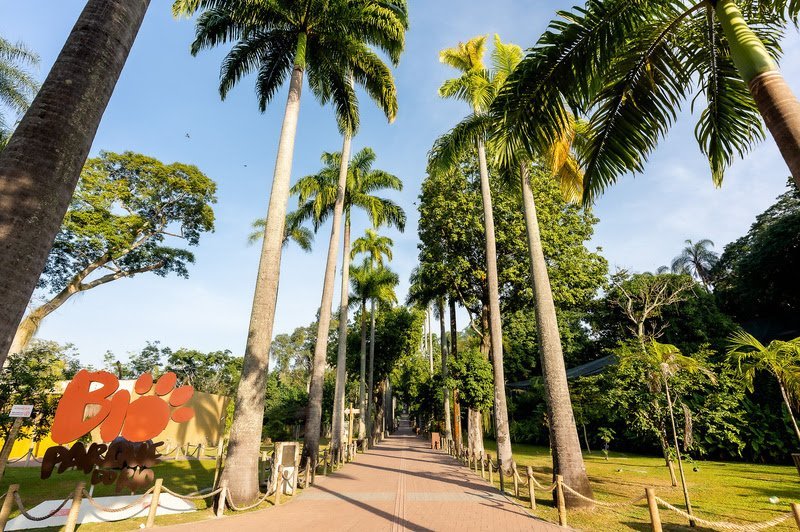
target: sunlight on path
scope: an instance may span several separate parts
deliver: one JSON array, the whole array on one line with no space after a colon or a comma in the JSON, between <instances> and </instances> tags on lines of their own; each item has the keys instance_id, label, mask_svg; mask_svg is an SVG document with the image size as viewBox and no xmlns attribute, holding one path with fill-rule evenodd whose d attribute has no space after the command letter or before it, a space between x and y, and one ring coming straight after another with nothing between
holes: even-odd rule
<instances>
[{"instance_id":1,"label":"sunlight on path","mask_svg":"<svg viewBox=\"0 0 800 532\"><path fill-rule=\"evenodd\" d=\"M304 491L290 503L256 512L217 520L169 527L175 530L187 530L191 527L218 531L275 529L280 530L357 531L362 532L380 530L392 531L493 530L556 531L559 527L538 520L491 488L479 478L442 451L431 451L425 441L413 436L407 425L403 425L396 434L329 477L317 476L316 486Z\"/></svg>"}]
</instances>

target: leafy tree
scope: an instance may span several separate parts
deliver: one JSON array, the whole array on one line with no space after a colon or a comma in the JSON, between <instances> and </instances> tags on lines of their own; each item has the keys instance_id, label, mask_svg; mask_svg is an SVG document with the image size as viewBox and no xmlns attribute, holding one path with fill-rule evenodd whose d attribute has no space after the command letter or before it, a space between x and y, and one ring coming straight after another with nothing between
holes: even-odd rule
<instances>
[{"instance_id":1,"label":"leafy tree","mask_svg":"<svg viewBox=\"0 0 800 532\"><path fill-rule=\"evenodd\" d=\"M478 411L488 411L493 405L493 373L492 366L476 347L461 351L458 360L452 364L452 377L460 393L460 400L471 409Z\"/></svg>"},{"instance_id":2,"label":"leafy tree","mask_svg":"<svg viewBox=\"0 0 800 532\"><path fill-rule=\"evenodd\" d=\"M347 272L342 278L342 298L340 303L338 356L336 361L337 373L336 399L334 406L332 449L339 449L344 432L344 402L345 380L347 310L349 306L349 274L351 255L350 247L351 215L356 208L365 211L373 226L378 227L382 225L394 226L403 231L405 224L405 212L394 201L374 195L381 189L402 190L402 181L387 171L372 168L377 156L371 148L364 148L355 154L348 167L343 203L344 223L344 250L342 264L343 272ZM316 231L327 218L336 215L336 203L339 187L338 176L342 161L342 153L326 153L321 157L325 167L317 173L300 179L292 188L291 192L298 196L299 205L297 213L299 218L312 220ZM384 237L386 246L391 246L391 240ZM320 399L311 395L312 402ZM360 253L355 248L352 253ZM332 239L331 245L337 245ZM388 257L391 261L391 250Z\"/></svg>"},{"instance_id":3,"label":"leafy tree","mask_svg":"<svg viewBox=\"0 0 800 532\"><path fill-rule=\"evenodd\" d=\"M710 288L711 284L711 272L716 263L719 259L718 255L709 248L713 248L714 244L710 239L703 239L697 242L686 240L686 247L682 250L681 254L674 258L671 264L671 269L673 273L680 274L689 274L701 281L706 288Z\"/></svg>"},{"instance_id":4,"label":"leafy tree","mask_svg":"<svg viewBox=\"0 0 800 532\"><path fill-rule=\"evenodd\" d=\"M39 85L27 69L38 66L40 57L21 43L14 44L0 36L0 102L18 116L23 115L27 110L33 97L39 89ZM12 127L7 118L0 112L0 152L5 147L11 135Z\"/></svg>"},{"instance_id":5,"label":"leafy tree","mask_svg":"<svg viewBox=\"0 0 800 532\"><path fill-rule=\"evenodd\" d=\"M748 389L752 392L754 388L754 378L757 372L765 371L772 375L776 380L780 390L782 399L789 415L796 435L800 441L800 431L792 407L792 401L796 404L800 396L800 337L787 341L774 340L765 346L750 334L743 331L739 331L730 337L729 359L739 373L744 379Z\"/></svg>"},{"instance_id":6,"label":"leafy tree","mask_svg":"<svg viewBox=\"0 0 800 532\"><path fill-rule=\"evenodd\" d=\"M720 185L725 170L737 155L742 157L763 135L761 119L765 121L796 180L800 184L800 132L796 123L786 118L800 112L800 105L779 72L775 61L784 27L797 19L800 4L792 0L775 2L723 0L700 3L677 1L660 4L631 4L623 0L590 0L585 6L559 13L559 19L553 20L508 83L492 109L504 122L504 126L524 141L529 150L549 145L568 130L571 109L591 112L589 141L580 160L585 170L584 200L590 201L622 174L643 171L643 164L660 139L665 136L686 101L705 101L694 132L702 152L708 157L714 183Z\"/></svg>"},{"instance_id":7,"label":"leafy tree","mask_svg":"<svg viewBox=\"0 0 800 532\"><path fill-rule=\"evenodd\" d=\"M182 348L175 350L167 350L164 371L174 372L182 383L193 386L196 391L220 395L226 397L232 396L235 392L241 372L242 359L233 355L229 350L207 352L191 349Z\"/></svg>"},{"instance_id":8,"label":"leafy tree","mask_svg":"<svg viewBox=\"0 0 800 532\"><path fill-rule=\"evenodd\" d=\"M277 0L255 3L238 0L176 0L172 10L177 14L191 14L201 9L192 53L197 54L201 49L234 42L224 61L220 77L220 96L225 98L234 85L249 73L256 73L256 89L260 110L264 111L282 84L289 78L289 91L279 145L244 361L242 385L237 395L235 416L224 478L238 480L230 493L235 502L253 501L258 495L258 479L249 456L257 452L260 440L264 388L273 326L289 185L303 79L307 71L310 89L321 103L332 102L341 131L352 132L358 127L358 114L353 83L361 85L374 100L382 103L390 121L396 112L389 70L371 47L382 50L396 64L404 44L403 18L406 12L405 1L389 3L383 0L306 0L286 4ZM312 401L304 457L317 456L320 409L319 401ZM323 339L315 350L315 365L310 396L319 397L326 351ZM331 278L323 295L319 322L322 332L329 326L333 283ZM336 245L329 246L328 271L335 265ZM332 242L338 241L338 227L333 227Z\"/></svg>"},{"instance_id":9,"label":"leafy tree","mask_svg":"<svg viewBox=\"0 0 800 532\"><path fill-rule=\"evenodd\" d=\"M0 415L0 428L4 441L0 456L0 478L2 476L15 440L21 430L27 432L33 440L38 440L48 434L58 401L54 393L58 381L72 377L77 371L77 360L72 345L62 346L54 342L39 340L31 343L23 352L12 354L3 368L0 383L0 404L4 405ZM9 417L11 406L15 404L33 405L33 416L26 418L15 418Z\"/></svg>"},{"instance_id":10,"label":"leafy tree","mask_svg":"<svg viewBox=\"0 0 800 532\"><path fill-rule=\"evenodd\" d=\"M67 211L101 119L151 0L88 0L39 92L16 129L6 148L0 152L0 238L0 291L3 295L3 303L0 307L0 366L4 362L17 329L47 261L49 252Z\"/></svg>"},{"instance_id":11,"label":"leafy tree","mask_svg":"<svg viewBox=\"0 0 800 532\"><path fill-rule=\"evenodd\" d=\"M173 273L188 278L188 264L194 263L194 255L184 248L164 246L166 241L185 241L190 247L198 244L202 233L214 230L214 215L211 205L216 202L216 184L194 166L178 163L167 165L153 158L130 152L121 154L102 152L100 157L87 160L78 188L53 245L38 287L53 296L29 312L17 330L11 351L20 352L35 334L42 320L76 294L87 291L110 282L148 272L163 276Z\"/></svg>"},{"instance_id":12,"label":"leafy tree","mask_svg":"<svg viewBox=\"0 0 800 532\"><path fill-rule=\"evenodd\" d=\"M746 235L727 245L713 272L715 292L722 308L746 325L763 340L773 338L779 330L797 331L797 323L800 316L800 283L796 274L800 266L800 189L790 182L789 190L779 197L776 203L758 216Z\"/></svg>"}]
</instances>

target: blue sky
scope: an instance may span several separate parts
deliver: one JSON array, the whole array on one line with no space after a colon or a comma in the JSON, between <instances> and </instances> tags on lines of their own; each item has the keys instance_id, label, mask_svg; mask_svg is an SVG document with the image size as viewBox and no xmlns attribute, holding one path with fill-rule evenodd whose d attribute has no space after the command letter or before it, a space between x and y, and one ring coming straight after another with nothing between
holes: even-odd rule
<instances>
[{"instance_id":1,"label":"blue sky","mask_svg":"<svg viewBox=\"0 0 800 532\"><path fill-rule=\"evenodd\" d=\"M154 0L99 128L92 152L133 150L162 159L195 164L219 184L216 232L202 237L190 278L144 276L116 282L77 296L44 321L40 337L76 344L85 363L99 364L106 349L121 355L141 348L148 339L173 347L243 351L258 257L258 247L245 244L252 220L265 215L286 91L284 87L265 114L258 113L252 81L246 78L222 103L217 92L218 70L224 50L207 51L194 58L187 52L194 30L191 21L172 19L168 0ZM600 219L592 245L601 247L612 268L650 270L667 263L679 252L685 239L712 238L719 249L746 231L756 215L765 209L784 189L788 171L770 139L758 147L746 161L739 162L728 172L723 188L715 189L693 136L694 119L686 113L650 160L643 175L625 178L599 200L594 210ZM416 262L416 199L424 172L427 151L435 138L467 113L463 104L439 100L436 88L453 73L438 62L437 51L478 34L499 33L503 39L526 47L533 44L557 9L569 7L574 1L461 0L457 2L410 0L411 28L400 67L396 71L400 108L397 120L390 126L372 104L362 98L362 127L353 147L371 146L378 155L376 166L400 176L405 182L404 192L390 195L404 206L410 219L405 234L387 231L395 241L394 269L401 275L400 296L405 297L408 275ZM44 79L85 2L78 0L29 0L1 3L0 35L13 41L21 40L41 55L42 64L37 76ZM314 252L309 255L290 247L284 254L275 332L286 332L312 321L319 304L329 226L319 233ZM317 171L321 152L339 150L341 144L330 109L319 107L307 90L302 103L292 179ZM785 43L784 73L792 87L800 93L800 38L792 32ZM354 219L354 238L367 227L364 218Z\"/></svg>"}]
</instances>

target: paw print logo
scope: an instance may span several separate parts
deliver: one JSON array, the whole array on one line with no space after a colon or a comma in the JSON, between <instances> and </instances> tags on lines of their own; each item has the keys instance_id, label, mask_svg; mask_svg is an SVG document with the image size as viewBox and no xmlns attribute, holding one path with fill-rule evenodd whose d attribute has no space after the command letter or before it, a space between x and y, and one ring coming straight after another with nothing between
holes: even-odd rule
<instances>
[{"instance_id":1,"label":"paw print logo","mask_svg":"<svg viewBox=\"0 0 800 532\"><path fill-rule=\"evenodd\" d=\"M186 405L195 393L191 386L177 386L177 376L171 372L166 373L154 383L152 375L148 373L139 376L133 388L138 397L132 403L129 391L119 389L119 380L112 374L105 371L92 372L81 369L67 386L57 408L51 432L52 438L56 443L65 444L76 440L99 426L102 441L109 442L121 435L130 442L143 442L153 439L163 431L171 420L177 423L186 423L194 417L194 410ZM88 406L96 413L87 417Z\"/></svg>"},{"instance_id":2,"label":"paw print logo","mask_svg":"<svg viewBox=\"0 0 800 532\"><path fill-rule=\"evenodd\" d=\"M131 402L127 410L121 434L127 440L137 442L145 441L155 438L163 431L171 420L177 423L186 423L194 416L194 410L190 407L184 406L191 398L194 392L193 388L187 385L176 388L177 378L173 372L167 372L154 383L152 375L148 373L141 375L135 383L134 390L140 397ZM149 395L152 390L155 395Z\"/></svg>"}]
</instances>

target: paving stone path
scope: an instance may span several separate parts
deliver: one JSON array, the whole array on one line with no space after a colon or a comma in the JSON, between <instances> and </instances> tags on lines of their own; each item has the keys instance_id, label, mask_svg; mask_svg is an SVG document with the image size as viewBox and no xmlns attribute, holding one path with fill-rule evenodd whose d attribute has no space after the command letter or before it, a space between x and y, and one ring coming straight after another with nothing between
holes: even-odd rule
<instances>
[{"instance_id":1,"label":"paving stone path","mask_svg":"<svg viewBox=\"0 0 800 532\"><path fill-rule=\"evenodd\" d=\"M316 477L316 485L302 492L292 501L277 507L211 521L190 523L169 528L186 532L191 528L214 531L251 530L357 531L473 531L486 530L509 531L550 531L563 530L555 525L541 521L507 499L472 472L442 451L431 450L425 441L413 435L408 428L401 428L397 433L333 474Z\"/></svg>"}]
</instances>

